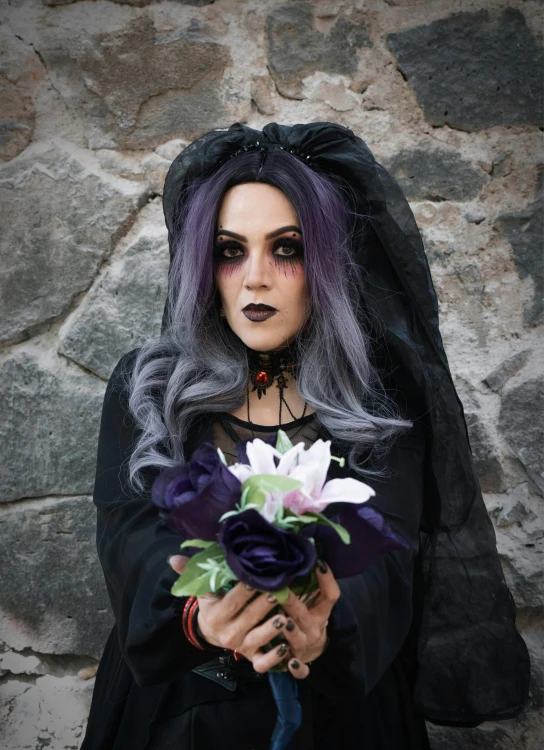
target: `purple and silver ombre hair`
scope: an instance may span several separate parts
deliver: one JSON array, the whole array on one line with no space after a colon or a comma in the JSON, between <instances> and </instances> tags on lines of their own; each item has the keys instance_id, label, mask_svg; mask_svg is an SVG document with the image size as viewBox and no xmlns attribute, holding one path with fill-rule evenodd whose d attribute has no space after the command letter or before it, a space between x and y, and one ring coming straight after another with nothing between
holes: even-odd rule
<instances>
[{"instance_id":1,"label":"purple and silver ombre hair","mask_svg":"<svg viewBox=\"0 0 544 750\"><path fill-rule=\"evenodd\" d=\"M163 467L185 462L183 444L197 415L234 411L245 403L248 375L247 353L242 342L219 317L218 295L215 284L213 252L218 212L223 197L230 188L240 183L263 182L279 188L292 203L299 217L304 247L304 267L311 306L310 320L297 340L300 352L297 388L301 396L315 409L318 421L336 441L350 447L349 465L362 474L371 470L361 462L361 456L411 424L399 418L391 402L385 396L371 361L361 306L361 278L350 251L352 218L346 190L281 149L270 150L264 162L262 152L252 151L235 156L223 164L212 176L192 185L177 223L178 229L174 237L174 255L169 277L168 326L159 339L148 344L138 352L132 377L129 406L142 433L129 462L130 481L137 489L142 487L140 472L147 466Z\"/></svg>"}]
</instances>

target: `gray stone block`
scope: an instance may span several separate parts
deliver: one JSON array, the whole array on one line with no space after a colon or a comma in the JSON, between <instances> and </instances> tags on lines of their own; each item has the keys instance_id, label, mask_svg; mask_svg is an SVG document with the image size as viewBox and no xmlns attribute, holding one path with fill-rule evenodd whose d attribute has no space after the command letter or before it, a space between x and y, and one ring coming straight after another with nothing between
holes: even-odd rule
<instances>
[{"instance_id":1,"label":"gray stone block","mask_svg":"<svg viewBox=\"0 0 544 750\"><path fill-rule=\"evenodd\" d=\"M35 112L31 99L20 94L15 85L5 78L0 76L0 161L8 160L16 156L24 150L33 137L35 120Z\"/></svg>"},{"instance_id":2,"label":"gray stone block","mask_svg":"<svg viewBox=\"0 0 544 750\"><path fill-rule=\"evenodd\" d=\"M4 361L0 370L0 399L3 415L0 424L0 454L2 458L2 471L0 475L0 502L56 494L73 495L91 492L93 488L99 423L105 386L100 380L59 358L20 351Z\"/></svg>"},{"instance_id":3,"label":"gray stone block","mask_svg":"<svg viewBox=\"0 0 544 750\"><path fill-rule=\"evenodd\" d=\"M544 117L543 90L541 84L542 50L537 40L531 33L521 12L516 9L508 8L499 15L486 9L471 13L459 13L424 26L420 26L391 34L387 38L387 45L397 58L399 69L414 91L428 121L435 126L446 125L469 132L494 126L531 125L541 126Z\"/></svg>"},{"instance_id":4,"label":"gray stone block","mask_svg":"<svg viewBox=\"0 0 544 750\"><path fill-rule=\"evenodd\" d=\"M511 378L524 367L532 351L531 349L526 349L516 354L504 361L488 375L483 381L489 388L495 392L499 392L510 378Z\"/></svg>"},{"instance_id":5,"label":"gray stone block","mask_svg":"<svg viewBox=\"0 0 544 750\"><path fill-rule=\"evenodd\" d=\"M115 365L121 356L160 332L163 309L166 294L169 257L167 237L162 216L155 216L155 223L151 223L139 234L122 255L111 264L96 288L92 290L78 309L76 314L61 331L60 338L63 353L104 379L108 379Z\"/></svg>"},{"instance_id":6,"label":"gray stone block","mask_svg":"<svg viewBox=\"0 0 544 750\"><path fill-rule=\"evenodd\" d=\"M465 413L473 457L474 466L482 491L492 493L502 493L506 488L504 477L497 450L488 432L476 413Z\"/></svg>"},{"instance_id":7,"label":"gray stone block","mask_svg":"<svg viewBox=\"0 0 544 750\"><path fill-rule=\"evenodd\" d=\"M8 647L18 651L28 648L40 653L82 655L99 658L113 622L95 546L95 508L90 497L76 497L17 507L3 512L0 516L1 617L0 622L0 637Z\"/></svg>"},{"instance_id":8,"label":"gray stone block","mask_svg":"<svg viewBox=\"0 0 544 750\"><path fill-rule=\"evenodd\" d=\"M115 28L106 14L93 18L91 30L82 29L78 35L68 35L56 29L45 30L40 40L40 52L50 72L76 117L84 117L93 131L93 144L103 147L114 145L127 149L153 147L170 138L179 137L193 138L202 130L224 125L224 106L220 94L223 74L230 61L230 53L227 47L217 42L208 28L196 21L187 26L165 33L157 31L150 15L128 15L123 26Z\"/></svg>"},{"instance_id":9,"label":"gray stone block","mask_svg":"<svg viewBox=\"0 0 544 750\"><path fill-rule=\"evenodd\" d=\"M15 162L11 162L0 170L0 223L3 229L0 238L0 341L20 338L32 327L58 317L67 309L75 295L88 288L101 262L109 252L116 237L137 209L144 187L130 181L109 177L96 167L90 155L87 163L85 152L75 151L73 155L54 147L40 150L30 149Z\"/></svg>"},{"instance_id":10,"label":"gray stone block","mask_svg":"<svg viewBox=\"0 0 544 750\"><path fill-rule=\"evenodd\" d=\"M412 149L403 149L393 156L385 165L399 183L409 200L454 201L467 201L476 197L483 186L490 180L483 171L461 156L456 152L421 145Z\"/></svg>"},{"instance_id":11,"label":"gray stone block","mask_svg":"<svg viewBox=\"0 0 544 750\"><path fill-rule=\"evenodd\" d=\"M498 427L510 445L514 453L523 464L529 476L542 493L544 493L544 480L542 447L544 446L544 378L536 378L527 381L505 392L503 391L498 423Z\"/></svg>"},{"instance_id":12,"label":"gray stone block","mask_svg":"<svg viewBox=\"0 0 544 750\"><path fill-rule=\"evenodd\" d=\"M360 47L372 47L368 25L363 21L355 22L341 16L327 34L314 30L314 12L312 2L295 2L285 4L271 10L267 17L266 28L267 32L269 68L275 80L277 88L284 97L302 99L302 79L318 71L348 75L355 75L358 66L357 51Z\"/></svg>"},{"instance_id":13,"label":"gray stone block","mask_svg":"<svg viewBox=\"0 0 544 750\"><path fill-rule=\"evenodd\" d=\"M512 248L513 256L517 271L522 279L528 276L532 279L534 292L531 300L526 302L524 309L524 323L528 328L544 322L544 267L543 260L544 238L544 197L540 194L542 189L542 182L537 188L537 199L524 211L513 213L502 213L497 220L496 226L506 237Z\"/></svg>"}]
</instances>

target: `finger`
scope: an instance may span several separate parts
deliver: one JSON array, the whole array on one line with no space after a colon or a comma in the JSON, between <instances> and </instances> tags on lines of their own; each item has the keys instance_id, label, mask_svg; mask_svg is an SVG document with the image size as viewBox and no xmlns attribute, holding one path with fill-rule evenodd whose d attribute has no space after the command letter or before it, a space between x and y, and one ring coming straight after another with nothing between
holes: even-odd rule
<instances>
[{"instance_id":1,"label":"finger","mask_svg":"<svg viewBox=\"0 0 544 750\"><path fill-rule=\"evenodd\" d=\"M257 593L254 589L240 582L230 590L221 600L221 606L224 613L227 618L230 619L234 618Z\"/></svg>"},{"instance_id":2,"label":"finger","mask_svg":"<svg viewBox=\"0 0 544 750\"><path fill-rule=\"evenodd\" d=\"M312 613L327 620L335 603L339 599L341 592L337 582L331 570L324 561L319 561L315 570L318 579L319 587L319 595L312 605Z\"/></svg>"},{"instance_id":3,"label":"finger","mask_svg":"<svg viewBox=\"0 0 544 750\"><path fill-rule=\"evenodd\" d=\"M247 658L251 660L256 653L273 639L283 632L286 622L286 618L279 615L275 615L259 626L249 631L240 646L239 651Z\"/></svg>"},{"instance_id":4,"label":"finger","mask_svg":"<svg viewBox=\"0 0 544 750\"><path fill-rule=\"evenodd\" d=\"M328 618L313 614L317 611L313 608L311 614L305 605L290 591L287 601L283 604L283 608L288 616L293 620L298 627L306 636L311 643L317 642L321 636L322 630L326 623Z\"/></svg>"},{"instance_id":5,"label":"finger","mask_svg":"<svg viewBox=\"0 0 544 750\"><path fill-rule=\"evenodd\" d=\"M290 659L288 662L288 666L289 670L293 676L297 679L305 679L309 674L310 669L309 669L308 665L304 663L297 659Z\"/></svg>"},{"instance_id":6,"label":"finger","mask_svg":"<svg viewBox=\"0 0 544 750\"><path fill-rule=\"evenodd\" d=\"M220 624L224 647L240 651L242 651L242 644L246 637L249 631L260 625L271 610L278 606L276 598L268 594L261 594L253 600L236 616L229 620L225 620L225 611L222 604L216 608L214 614L216 621L216 630L218 627L218 617L224 617Z\"/></svg>"},{"instance_id":7,"label":"finger","mask_svg":"<svg viewBox=\"0 0 544 750\"><path fill-rule=\"evenodd\" d=\"M252 659L253 667L257 673L265 673L288 657L289 653L289 647L284 643L283 643L266 653L257 652Z\"/></svg>"},{"instance_id":8,"label":"finger","mask_svg":"<svg viewBox=\"0 0 544 750\"><path fill-rule=\"evenodd\" d=\"M256 597L247 604L236 617L236 623L247 631L254 628L258 625L262 623L263 619L274 609L278 606L276 598L270 594L263 593Z\"/></svg>"},{"instance_id":9,"label":"finger","mask_svg":"<svg viewBox=\"0 0 544 750\"><path fill-rule=\"evenodd\" d=\"M189 558L183 555L173 555L168 558L168 562L175 572L181 575L184 570Z\"/></svg>"},{"instance_id":10,"label":"finger","mask_svg":"<svg viewBox=\"0 0 544 750\"><path fill-rule=\"evenodd\" d=\"M296 656L300 656L304 653L304 649L307 647L309 638L305 632L300 629L292 618L287 618L287 620L283 632L284 636L290 647L291 652ZM314 634L312 628L312 634L319 637L321 634L317 628Z\"/></svg>"}]
</instances>

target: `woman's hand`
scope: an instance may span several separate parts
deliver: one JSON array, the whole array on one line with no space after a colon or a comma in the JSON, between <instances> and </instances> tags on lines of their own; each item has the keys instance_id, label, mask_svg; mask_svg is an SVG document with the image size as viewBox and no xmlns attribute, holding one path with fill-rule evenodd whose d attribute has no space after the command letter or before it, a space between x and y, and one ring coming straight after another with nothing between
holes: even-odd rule
<instances>
[{"instance_id":1,"label":"woman's hand","mask_svg":"<svg viewBox=\"0 0 544 750\"><path fill-rule=\"evenodd\" d=\"M255 672L264 673L287 658L290 671L296 678L303 679L310 673L306 663L317 658L325 648L327 640L327 623L333 606L341 592L332 574L321 562L316 571L320 587L313 596L311 610L290 591L288 601L283 605L285 613L277 614L265 619L270 612L277 607L277 601L272 594L260 594L256 596L254 591L240 582L222 598L211 594L199 597L198 627L203 638L212 645L234 650L252 662ZM184 556L172 556L170 564L176 572L181 573L186 562ZM266 652L261 651L280 633L286 641Z\"/></svg>"},{"instance_id":2,"label":"woman's hand","mask_svg":"<svg viewBox=\"0 0 544 750\"><path fill-rule=\"evenodd\" d=\"M287 622L284 629L284 633L291 655L288 664L289 669L294 676L300 679L308 676L309 670L307 663L315 660L323 653L327 644L327 625L333 607L340 595L340 589L331 571L325 563L319 562L316 572L320 589L311 596L309 603L305 604L290 590L288 600L283 606L287 616Z\"/></svg>"}]
</instances>

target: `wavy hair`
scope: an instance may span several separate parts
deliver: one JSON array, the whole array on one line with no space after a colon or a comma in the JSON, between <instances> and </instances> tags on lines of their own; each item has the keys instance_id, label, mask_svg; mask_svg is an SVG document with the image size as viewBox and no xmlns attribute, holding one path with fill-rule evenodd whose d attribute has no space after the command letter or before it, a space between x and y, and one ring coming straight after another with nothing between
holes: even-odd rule
<instances>
[{"instance_id":1,"label":"wavy hair","mask_svg":"<svg viewBox=\"0 0 544 750\"><path fill-rule=\"evenodd\" d=\"M310 320L296 340L299 352L298 392L315 411L317 420L331 438L349 449L348 463L358 474L376 473L368 459L370 448L373 454L397 432L410 426L397 412L392 401L386 395L371 361L370 344L362 303L362 278L351 252L356 217L350 209L349 188L334 182L283 150L274 149L263 159L262 152L252 151L230 158L214 174L191 185L177 217L169 282L166 325L160 337L143 346L136 357L130 384L129 407L141 432L129 461L129 479L134 488L143 489L141 473L145 467L165 467L185 462L184 443L198 415L230 412L244 405L249 376L246 347L219 316L219 297L215 285L213 252L218 212L224 194L235 185L259 181L280 189L294 206L300 221L304 248L304 266L311 305Z\"/></svg>"}]
</instances>

